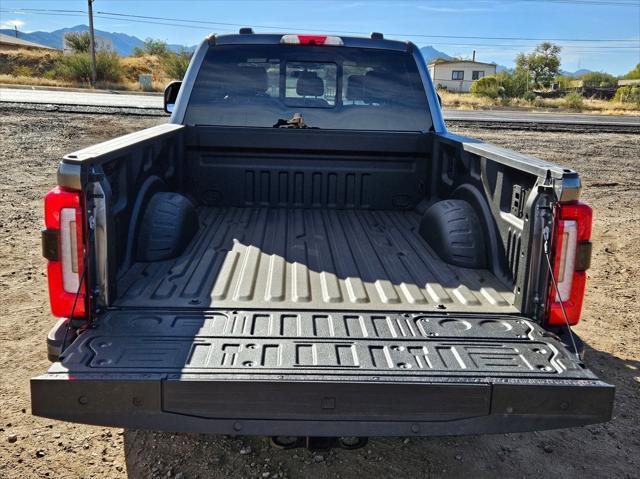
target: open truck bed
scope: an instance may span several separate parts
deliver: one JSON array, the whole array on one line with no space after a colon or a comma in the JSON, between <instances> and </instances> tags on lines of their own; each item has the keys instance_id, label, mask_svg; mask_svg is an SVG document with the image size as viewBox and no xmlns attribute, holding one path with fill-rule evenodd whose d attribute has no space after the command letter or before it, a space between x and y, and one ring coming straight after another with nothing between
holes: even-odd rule
<instances>
[{"instance_id":1,"label":"open truck bed","mask_svg":"<svg viewBox=\"0 0 640 479\"><path fill-rule=\"evenodd\" d=\"M239 208L204 208L199 208L200 228L189 248L178 258L159 262L135 263L119 283L119 297L115 305L122 307L153 307L248 308L321 310L430 311L441 310L516 313L513 291L487 270L457 267L446 263L431 249L418 230L421 215L413 211L383 211L361 210Z\"/></svg>"},{"instance_id":2,"label":"open truck bed","mask_svg":"<svg viewBox=\"0 0 640 479\"><path fill-rule=\"evenodd\" d=\"M414 45L377 38L334 38L332 44L296 44L296 36L246 34L210 37L198 47L182 86L174 83L164 95L168 105L179 94L170 122L67 155L59 167L58 186L45 197L44 253L48 259L51 308L60 319L49 336L49 352L55 362L47 373L32 379L32 411L44 417L101 425L189 432L300 436L430 435L511 432L574 426L606 421L611 417L614 390L585 367L567 336L566 322L578 322L590 250L591 209L578 203L581 182L576 172L544 161L447 133L425 63ZM550 285L549 263L555 270L566 301L561 302ZM568 315L558 316L563 303Z\"/></svg>"}]
</instances>

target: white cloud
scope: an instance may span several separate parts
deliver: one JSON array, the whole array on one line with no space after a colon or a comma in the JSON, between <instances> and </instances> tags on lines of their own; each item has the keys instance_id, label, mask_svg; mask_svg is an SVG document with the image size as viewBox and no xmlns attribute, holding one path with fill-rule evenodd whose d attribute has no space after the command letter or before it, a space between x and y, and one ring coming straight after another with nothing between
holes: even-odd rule
<instances>
[{"instance_id":1,"label":"white cloud","mask_svg":"<svg viewBox=\"0 0 640 479\"><path fill-rule=\"evenodd\" d=\"M16 27L20 29L24 26L25 22L21 20L17 19L13 19L5 22L0 23L0 28L9 28L14 29L12 28Z\"/></svg>"}]
</instances>

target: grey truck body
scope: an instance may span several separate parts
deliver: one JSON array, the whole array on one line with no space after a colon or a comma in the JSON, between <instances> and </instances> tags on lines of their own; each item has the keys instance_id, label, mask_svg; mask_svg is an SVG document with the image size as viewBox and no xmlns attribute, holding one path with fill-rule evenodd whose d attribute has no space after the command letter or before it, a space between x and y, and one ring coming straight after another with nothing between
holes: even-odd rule
<instances>
[{"instance_id":1,"label":"grey truck body","mask_svg":"<svg viewBox=\"0 0 640 479\"><path fill-rule=\"evenodd\" d=\"M598 379L577 357L562 328L551 332L543 326L549 279L543 252L543 229L550 224L549 208L554 200L577 200L581 191L578 173L551 163L447 132L425 62L413 44L380 39L342 37L343 46L280 46L281 35L212 35L195 52L169 122L70 154L59 164L58 185L83 192L85 200L91 326L76 335L47 373L32 380L33 411L37 415L92 424L164 430L240 434L320 436L425 435L510 432L573 426L609 420L614 388ZM285 110L265 88L263 67L251 71L260 108L248 115L242 103L229 107L229 117L244 124L206 124L207 102L193 104L205 88L198 76L219 55L235 55L244 48L255 48L255 56L247 54L237 70L245 74L248 61L268 62L267 75L279 64L267 52L283 49L303 66L288 77L279 77L281 97L292 91L290 113L301 112L311 128L265 128L267 112ZM372 95L380 94L375 74L346 79L346 70L359 64L351 55L397 55L418 80L422 117L415 130L384 125L392 114L397 126L415 113L392 110L383 118L375 117ZM434 234L447 225L425 220L436 202L451 216L464 203L475 219L462 225L481 243L476 257L457 254L454 239L442 245ZM316 77L338 71L335 97L321 89ZM350 114L358 121L381 121L369 130L340 126ZM167 212L157 198L173 202ZM229 102L234 93L224 93L220 102Z\"/></svg>"}]
</instances>

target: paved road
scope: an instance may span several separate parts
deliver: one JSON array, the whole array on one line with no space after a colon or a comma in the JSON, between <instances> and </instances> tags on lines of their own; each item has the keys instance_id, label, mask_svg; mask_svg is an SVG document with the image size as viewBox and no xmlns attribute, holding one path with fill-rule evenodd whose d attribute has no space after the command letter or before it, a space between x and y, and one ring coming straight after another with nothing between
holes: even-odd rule
<instances>
[{"instance_id":1,"label":"paved road","mask_svg":"<svg viewBox=\"0 0 640 479\"><path fill-rule=\"evenodd\" d=\"M161 95L145 95L115 92L111 93L105 92L101 93L55 90L0 88L0 101L16 103L32 103L105 107L157 109L162 108L163 100ZM605 116L578 114L556 113L543 113L500 111L472 111L444 110L445 120L454 121L461 121L523 123L544 123L625 126L640 126L640 117L624 116Z\"/></svg>"},{"instance_id":2,"label":"paved road","mask_svg":"<svg viewBox=\"0 0 640 479\"><path fill-rule=\"evenodd\" d=\"M640 126L640 116L628 116L596 115L561 113L533 112L497 111L475 111L453 110L445 110L444 115L446 120L455 121L503 122L516 123L551 123L574 124L620 125L627 126Z\"/></svg>"},{"instance_id":3,"label":"paved road","mask_svg":"<svg viewBox=\"0 0 640 479\"><path fill-rule=\"evenodd\" d=\"M59 90L26 89L0 88L0 102L25 103L36 103L66 105L76 105L106 107L153 108L161 109L163 106L163 97L160 95L146 95L112 92L114 93L83 92Z\"/></svg>"}]
</instances>

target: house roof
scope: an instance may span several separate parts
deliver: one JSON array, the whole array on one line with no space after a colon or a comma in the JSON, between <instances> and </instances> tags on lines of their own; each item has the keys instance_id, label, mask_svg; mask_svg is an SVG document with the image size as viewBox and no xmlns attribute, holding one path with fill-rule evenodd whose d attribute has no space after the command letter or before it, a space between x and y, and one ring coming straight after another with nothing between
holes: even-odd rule
<instances>
[{"instance_id":1,"label":"house roof","mask_svg":"<svg viewBox=\"0 0 640 479\"><path fill-rule=\"evenodd\" d=\"M16 47L33 48L56 50L56 49L48 46L32 42L18 38L8 35L0 33L0 44L4 44L15 45Z\"/></svg>"},{"instance_id":2,"label":"house roof","mask_svg":"<svg viewBox=\"0 0 640 479\"><path fill-rule=\"evenodd\" d=\"M480 65L497 66L495 63L477 62L477 61L457 59L449 59L451 60L439 58L429 62L429 65L440 64L460 63L464 63Z\"/></svg>"}]
</instances>

